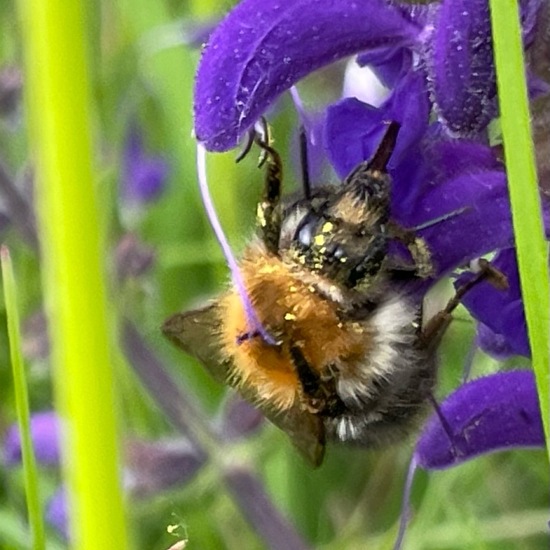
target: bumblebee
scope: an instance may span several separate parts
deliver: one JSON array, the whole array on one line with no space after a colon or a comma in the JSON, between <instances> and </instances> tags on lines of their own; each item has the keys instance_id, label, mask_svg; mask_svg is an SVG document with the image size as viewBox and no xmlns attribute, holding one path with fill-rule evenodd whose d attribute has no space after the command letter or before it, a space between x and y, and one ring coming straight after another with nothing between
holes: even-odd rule
<instances>
[{"instance_id":1,"label":"bumblebee","mask_svg":"<svg viewBox=\"0 0 550 550\"><path fill-rule=\"evenodd\" d=\"M166 337L184 351L200 360L216 379L234 387L290 437L294 444L314 467L322 462L327 440L373 448L401 440L418 422L431 396L436 374L435 350L461 295L454 297L446 308L422 328L422 306L409 298L396 281L428 278L434 270L425 241L390 220L391 181L386 168L398 136L399 124L391 122L372 158L358 165L340 185L312 189L306 184L303 196L285 204L281 198L282 163L279 155L264 135L254 139L263 152L267 166L263 196L257 207L257 234L243 251L238 267L246 296L234 285L205 307L170 317L161 328ZM390 257L389 248L392 241L402 243L409 253L405 260Z\"/></svg>"}]
</instances>

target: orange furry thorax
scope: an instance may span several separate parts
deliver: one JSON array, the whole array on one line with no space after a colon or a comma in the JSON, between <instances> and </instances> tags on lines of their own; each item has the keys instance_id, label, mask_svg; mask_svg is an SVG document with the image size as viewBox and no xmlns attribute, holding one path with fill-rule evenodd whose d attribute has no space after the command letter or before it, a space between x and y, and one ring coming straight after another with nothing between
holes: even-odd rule
<instances>
[{"instance_id":1,"label":"orange furry thorax","mask_svg":"<svg viewBox=\"0 0 550 550\"><path fill-rule=\"evenodd\" d=\"M221 299L221 341L223 353L233 365L233 375L239 385L253 388L259 402L270 402L275 408L285 410L294 405L302 396L302 388L289 352L291 346L299 347L311 368L322 377L330 369L352 371L369 350L372 340L365 332L364 324L340 320L337 304L323 296L309 283L299 267L287 265L278 257L252 246L246 252L240 263L242 277L258 318L268 333L274 337L278 345L269 345L259 336L242 340L243 336L250 330L239 294L234 288Z\"/></svg>"}]
</instances>

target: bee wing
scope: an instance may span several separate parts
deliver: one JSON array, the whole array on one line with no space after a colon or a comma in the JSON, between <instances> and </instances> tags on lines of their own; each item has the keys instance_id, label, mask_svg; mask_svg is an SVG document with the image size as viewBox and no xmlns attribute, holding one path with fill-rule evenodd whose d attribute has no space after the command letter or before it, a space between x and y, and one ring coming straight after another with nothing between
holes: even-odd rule
<instances>
[{"instance_id":1,"label":"bee wing","mask_svg":"<svg viewBox=\"0 0 550 550\"><path fill-rule=\"evenodd\" d=\"M224 384L228 384L230 365L223 357L218 337L220 320L217 303L213 302L205 307L199 309L173 315L165 321L161 329L164 335L174 344L186 353L198 359L215 379Z\"/></svg>"},{"instance_id":2,"label":"bee wing","mask_svg":"<svg viewBox=\"0 0 550 550\"><path fill-rule=\"evenodd\" d=\"M234 386L245 399L260 409L269 420L289 436L293 444L307 461L315 467L320 465L324 457L325 441L325 432L322 419L318 416L303 410L297 405L285 411L277 411L267 403L258 399L258 395L253 387L239 385L235 377L230 376L231 364L222 354L218 336L220 321L218 303L214 302L204 308L176 314L166 320L162 327L163 334L180 349L199 360L217 381Z\"/></svg>"},{"instance_id":3,"label":"bee wing","mask_svg":"<svg viewBox=\"0 0 550 550\"><path fill-rule=\"evenodd\" d=\"M325 446L325 431L322 419L318 416L303 410L296 406L286 411L278 413L263 407L259 407L268 419L287 434L294 446L307 461L314 467L320 466L324 458Z\"/></svg>"}]
</instances>

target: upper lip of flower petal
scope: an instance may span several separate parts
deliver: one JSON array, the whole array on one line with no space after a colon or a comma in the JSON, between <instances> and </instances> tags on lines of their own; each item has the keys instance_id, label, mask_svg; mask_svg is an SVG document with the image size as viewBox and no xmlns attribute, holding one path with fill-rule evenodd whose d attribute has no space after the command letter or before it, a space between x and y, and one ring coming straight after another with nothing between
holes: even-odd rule
<instances>
[{"instance_id":1,"label":"upper lip of flower petal","mask_svg":"<svg viewBox=\"0 0 550 550\"><path fill-rule=\"evenodd\" d=\"M379 0L286 0L282 2L267 2L263 0L244 0L229 14L212 35L199 65L195 90L195 131L197 138L208 150L223 151L235 146L241 136L279 95L305 75L324 65L369 48L384 45L412 44L420 31L419 27L407 20L397 8Z\"/></svg>"}]
</instances>

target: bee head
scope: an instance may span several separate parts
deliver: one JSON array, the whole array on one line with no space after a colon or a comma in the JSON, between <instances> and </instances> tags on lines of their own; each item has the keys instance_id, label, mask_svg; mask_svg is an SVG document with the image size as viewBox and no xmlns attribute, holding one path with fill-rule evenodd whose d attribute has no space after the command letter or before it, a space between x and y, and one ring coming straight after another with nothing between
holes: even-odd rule
<instances>
[{"instance_id":1,"label":"bee head","mask_svg":"<svg viewBox=\"0 0 550 550\"><path fill-rule=\"evenodd\" d=\"M332 189L318 194L311 200L297 202L286 214L283 223L280 245L283 253L286 248L292 261L307 269L317 273L339 285L349 289L370 283L381 271L388 252L389 237L387 231L387 224L389 213L389 177L383 173L363 174L359 178L352 174L336 191Z\"/></svg>"}]
</instances>

